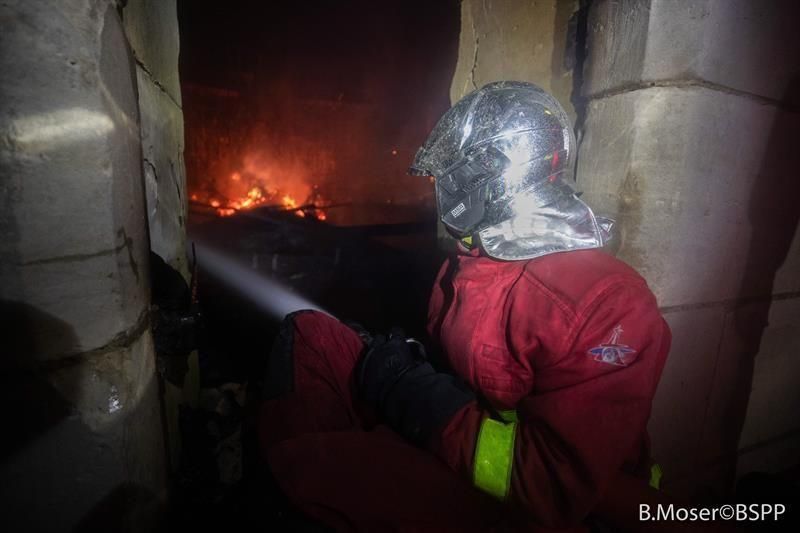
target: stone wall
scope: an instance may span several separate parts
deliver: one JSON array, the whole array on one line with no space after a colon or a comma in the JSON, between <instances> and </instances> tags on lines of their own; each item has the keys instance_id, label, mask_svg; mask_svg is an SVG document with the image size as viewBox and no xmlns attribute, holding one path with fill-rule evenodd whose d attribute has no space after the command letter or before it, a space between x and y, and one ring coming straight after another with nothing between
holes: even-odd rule
<instances>
[{"instance_id":1,"label":"stone wall","mask_svg":"<svg viewBox=\"0 0 800 533\"><path fill-rule=\"evenodd\" d=\"M159 392L149 320L148 252L150 244L184 272L182 224L185 216L181 113L177 79L177 26L174 2L116 2L105 0L11 0L0 4L0 67L4 73L0 81L0 230L0 308L4 345L0 366L0 399L4 423L0 473L0 497L6 510L0 517L2 531L152 530L165 496L167 472Z\"/></svg>"},{"instance_id":2,"label":"stone wall","mask_svg":"<svg viewBox=\"0 0 800 533\"><path fill-rule=\"evenodd\" d=\"M800 159L796 144L800 130L798 111L798 10L792 1L706 0L686 3L655 0L619 2L593 1L588 20L588 52L582 96L588 100L577 177L586 199L599 211L617 217L623 234L619 256L646 276L674 333L673 346L655 402L651 426L654 453L665 467L667 486L711 489L721 494L730 488L739 462L739 475L755 469L774 471L796 465L800 452L799 388L800 364L800 244L797 170Z\"/></svg>"},{"instance_id":3,"label":"stone wall","mask_svg":"<svg viewBox=\"0 0 800 533\"><path fill-rule=\"evenodd\" d=\"M184 128L181 93L178 72L179 40L176 0L127 0L122 17L126 34L132 49L136 71L141 132L142 158L148 225L151 250L160 256L189 282L190 276L186 250L186 222L188 214L188 203L184 154ZM179 387L165 380L162 384L166 434L172 469L178 467L181 443L178 422L178 414L183 395ZM194 375L198 373L196 352L189 359L190 372Z\"/></svg>"},{"instance_id":4,"label":"stone wall","mask_svg":"<svg viewBox=\"0 0 800 533\"><path fill-rule=\"evenodd\" d=\"M179 43L176 0L128 0L123 11L124 27L135 59L141 124L143 161L151 249L184 275L188 282L188 271L185 249L185 228L188 205L186 193L186 175L183 158L184 146L184 127L178 71Z\"/></svg>"},{"instance_id":5,"label":"stone wall","mask_svg":"<svg viewBox=\"0 0 800 533\"><path fill-rule=\"evenodd\" d=\"M451 101L455 102L468 93L492 81L505 80L528 81L539 85L556 96L574 120L576 114L571 102L573 83L573 70L576 63L575 34L578 0L549 0L538 2L524 2L517 0L461 0L461 29L458 59L451 87Z\"/></svg>"}]
</instances>

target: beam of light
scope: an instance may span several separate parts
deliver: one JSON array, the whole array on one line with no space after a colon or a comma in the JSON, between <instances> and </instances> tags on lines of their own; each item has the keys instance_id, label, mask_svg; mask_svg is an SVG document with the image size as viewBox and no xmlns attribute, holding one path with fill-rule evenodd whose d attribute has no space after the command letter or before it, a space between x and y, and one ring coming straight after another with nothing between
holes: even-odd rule
<instances>
[{"instance_id":1,"label":"beam of light","mask_svg":"<svg viewBox=\"0 0 800 533\"><path fill-rule=\"evenodd\" d=\"M114 130L114 123L107 114L82 108L71 108L28 116L12 121L9 135L16 143L26 148L36 147L45 148L55 148L66 144L99 138Z\"/></svg>"},{"instance_id":2,"label":"beam of light","mask_svg":"<svg viewBox=\"0 0 800 533\"><path fill-rule=\"evenodd\" d=\"M196 243L198 264L207 272L211 274L230 288L257 305L261 309L277 320L283 319L286 315L295 311L311 309L331 315L315 303L307 299L278 283L259 274L255 271L242 265L232 258L202 243Z\"/></svg>"}]
</instances>

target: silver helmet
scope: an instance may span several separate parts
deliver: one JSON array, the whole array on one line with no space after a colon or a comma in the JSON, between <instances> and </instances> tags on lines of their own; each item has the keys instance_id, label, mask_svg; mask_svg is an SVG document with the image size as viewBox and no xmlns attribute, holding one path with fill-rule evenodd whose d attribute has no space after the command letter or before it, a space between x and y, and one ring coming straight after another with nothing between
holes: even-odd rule
<instances>
[{"instance_id":1,"label":"silver helmet","mask_svg":"<svg viewBox=\"0 0 800 533\"><path fill-rule=\"evenodd\" d=\"M490 83L464 97L442 116L422 147L418 151L409 172L414 175L434 176L439 217L450 233L459 238L478 235L481 246L490 257L507 260L528 259L555 252L602 247L610 237L612 221L596 217L588 206L577 197L573 177L576 143L568 117L556 99L535 85L515 80Z\"/></svg>"}]
</instances>

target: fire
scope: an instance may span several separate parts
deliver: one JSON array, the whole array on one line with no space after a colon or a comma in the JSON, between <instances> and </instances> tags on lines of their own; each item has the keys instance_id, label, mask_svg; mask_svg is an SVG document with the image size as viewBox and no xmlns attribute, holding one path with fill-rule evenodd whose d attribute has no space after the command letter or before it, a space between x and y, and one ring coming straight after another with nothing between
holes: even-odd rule
<instances>
[{"instance_id":1,"label":"fire","mask_svg":"<svg viewBox=\"0 0 800 533\"><path fill-rule=\"evenodd\" d=\"M268 160L262 153L243 158L239 168L234 171L222 173L219 179L212 180L213 186L206 189L192 190L190 197L193 202L210 206L221 217L231 216L241 211L270 206L292 212L299 217L312 217L323 222L328 217L321 208L328 203L321 195L318 186L309 184L310 173L306 168L288 166ZM320 168L319 173L324 174L325 168Z\"/></svg>"},{"instance_id":2,"label":"fire","mask_svg":"<svg viewBox=\"0 0 800 533\"><path fill-rule=\"evenodd\" d=\"M240 211L251 209L263 205L278 205L288 211L293 211L295 215L303 218L309 215L320 221L324 221L328 218L326 214L321 208L321 204L326 203L316 194L308 199L307 205L299 206L297 200L290 194L279 195L277 189L265 188L256 186L249 189L242 197L232 200L221 201L215 198L208 199L207 204L216 210L217 214L222 217L231 216ZM242 178L235 172L231 177L232 181L238 181ZM198 194L191 194L191 201L200 201Z\"/></svg>"},{"instance_id":3,"label":"fire","mask_svg":"<svg viewBox=\"0 0 800 533\"><path fill-rule=\"evenodd\" d=\"M240 200L236 201L232 201L229 205L236 210L247 209L260 205L266 202L267 200L262 191L259 187L254 187L248 191L246 196Z\"/></svg>"},{"instance_id":4,"label":"fire","mask_svg":"<svg viewBox=\"0 0 800 533\"><path fill-rule=\"evenodd\" d=\"M282 202L284 206L288 209L292 209L297 207L297 202L291 196L287 194L282 197Z\"/></svg>"},{"instance_id":5,"label":"fire","mask_svg":"<svg viewBox=\"0 0 800 533\"><path fill-rule=\"evenodd\" d=\"M298 206L296 200L291 196L287 194L282 197L282 203L284 207L288 210L295 210L294 214L302 218L306 217L306 210L302 209L296 209ZM310 213L314 215L317 220L324 221L326 217L325 213L320 209L314 207L309 209Z\"/></svg>"}]
</instances>

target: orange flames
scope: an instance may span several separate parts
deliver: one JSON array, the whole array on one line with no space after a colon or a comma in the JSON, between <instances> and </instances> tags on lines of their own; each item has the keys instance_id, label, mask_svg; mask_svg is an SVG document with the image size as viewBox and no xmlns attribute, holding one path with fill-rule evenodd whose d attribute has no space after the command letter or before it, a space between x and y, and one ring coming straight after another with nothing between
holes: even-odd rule
<instances>
[{"instance_id":1,"label":"orange flames","mask_svg":"<svg viewBox=\"0 0 800 533\"><path fill-rule=\"evenodd\" d=\"M214 187L220 195L205 194L201 191L193 192L190 197L192 201L207 205L215 209L218 215L224 217L261 206L278 206L301 217L311 216L323 222L327 218L325 212L320 208L326 203L319 194L316 187L310 187L300 180L296 181L283 180L283 187L270 186L270 173L260 169L254 171L252 163L242 172L233 172L227 180L216 180ZM298 204L295 195L304 195L308 199L302 204ZM289 188L293 192L286 192Z\"/></svg>"},{"instance_id":2,"label":"orange flames","mask_svg":"<svg viewBox=\"0 0 800 533\"><path fill-rule=\"evenodd\" d=\"M324 221L328 218L325 210L332 204L321 192L321 188L336 171L336 161L331 151L314 142L309 142L301 138L275 139L265 134L256 136L248 142L252 145L248 148L228 146L226 150L205 154L203 170L195 170L195 181L189 181L191 202L222 218L246 211L261 208L270 208L293 213L297 216Z\"/></svg>"},{"instance_id":3,"label":"orange flames","mask_svg":"<svg viewBox=\"0 0 800 533\"><path fill-rule=\"evenodd\" d=\"M289 195L284 195L282 199L282 202L285 207L289 209L298 207L297 206L297 204L295 200Z\"/></svg>"}]
</instances>

